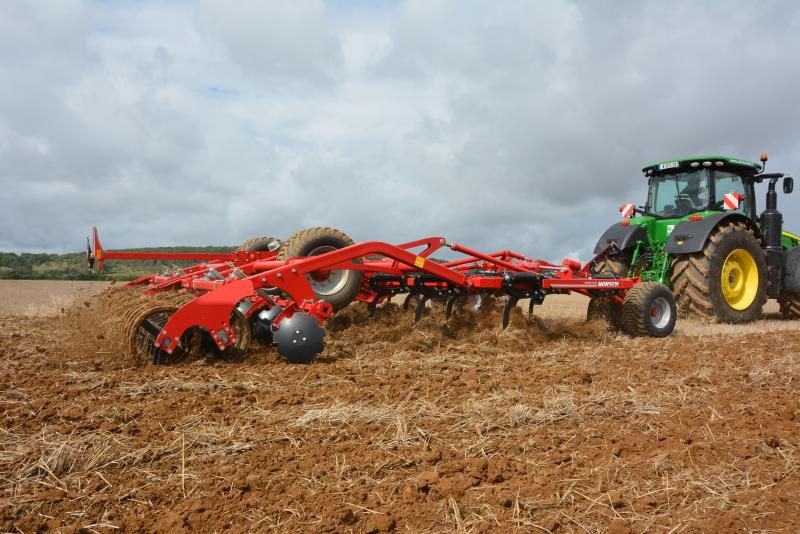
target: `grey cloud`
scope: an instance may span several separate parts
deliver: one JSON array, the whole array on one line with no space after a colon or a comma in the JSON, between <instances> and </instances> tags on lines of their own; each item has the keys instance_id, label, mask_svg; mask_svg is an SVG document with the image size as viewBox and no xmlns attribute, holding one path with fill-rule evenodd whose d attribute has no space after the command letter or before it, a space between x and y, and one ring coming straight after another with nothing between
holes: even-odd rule
<instances>
[{"instance_id":1,"label":"grey cloud","mask_svg":"<svg viewBox=\"0 0 800 534\"><path fill-rule=\"evenodd\" d=\"M800 169L797 93L800 9L792 2L625 2L401 2L359 8L336 2L224 2L116 4L74 1L52 11L42 3L21 11L8 2L0 5L0 27L17 31L0 32L0 76L15 83L0 87L0 186L12 199L0 214L0 250L75 250L93 223L99 226L106 246L236 243L264 233L284 237L308 225L337 225L357 239L405 240L438 234L480 249L514 248L550 260L573 254L586 259L596 237L617 218L619 203L645 199L640 167L649 161L696 153L726 153L754 159L761 150L771 151L773 168L790 171ZM788 226L800 230L800 210L791 196L781 200Z\"/></svg>"},{"instance_id":2,"label":"grey cloud","mask_svg":"<svg viewBox=\"0 0 800 534\"><path fill-rule=\"evenodd\" d=\"M263 82L281 84L294 90L306 83L335 83L339 77L342 60L338 39L330 31L325 19L325 6L322 0L267 1L249 0L238 1L234 4L224 0L203 0L197 9L195 16L199 32L220 42L227 51L231 61L239 66L247 76ZM273 89L281 90L280 86Z\"/></svg>"}]
</instances>

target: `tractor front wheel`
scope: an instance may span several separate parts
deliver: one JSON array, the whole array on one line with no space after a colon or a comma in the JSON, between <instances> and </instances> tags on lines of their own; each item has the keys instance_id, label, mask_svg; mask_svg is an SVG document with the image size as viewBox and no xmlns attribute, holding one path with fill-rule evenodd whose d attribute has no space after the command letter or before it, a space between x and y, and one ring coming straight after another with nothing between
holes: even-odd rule
<instances>
[{"instance_id":1,"label":"tractor front wheel","mask_svg":"<svg viewBox=\"0 0 800 534\"><path fill-rule=\"evenodd\" d=\"M621 328L620 320L622 312L622 304L607 298L600 298L594 297L589 300L587 311L587 321L600 320L605 321L612 330L617 330Z\"/></svg>"},{"instance_id":2,"label":"tractor front wheel","mask_svg":"<svg viewBox=\"0 0 800 534\"><path fill-rule=\"evenodd\" d=\"M587 321L591 321L595 319L605 320L613 330L621 328L620 319L623 306L619 303L609 299L600 297L593 297L589 302L587 309ZM628 276L630 264L630 253L620 253L613 256L607 256L596 261L591 267L591 273L607 276L612 276L616 278L624 278Z\"/></svg>"},{"instance_id":3,"label":"tractor front wheel","mask_svg":"<svg viewBox=\"0 0 800 534\"><path fill-rule=\"evenodd\" d=\"M678 256L673 262L671 279L676 299L681 310L731 323L749 322L758 318L767 299L766 288L766 276L767 268L764 254L752 230L743 224L730 223L715 229L710 235L703 250L697 253Z\"/></svg>"},{"instance_id":4,"label":"tractor front wheel","mask_svg":"<svg viewBox=\"0 0 800 534\"><path fill-rule=\"evenodd\" d=\"M591 267L591 272L595 274L608 275L612 275L617 278L624 278L628 276L630 265L630 253L620 253L613 256L606 256L603 258L596 261Z\"/></svg>"}]
</instances>

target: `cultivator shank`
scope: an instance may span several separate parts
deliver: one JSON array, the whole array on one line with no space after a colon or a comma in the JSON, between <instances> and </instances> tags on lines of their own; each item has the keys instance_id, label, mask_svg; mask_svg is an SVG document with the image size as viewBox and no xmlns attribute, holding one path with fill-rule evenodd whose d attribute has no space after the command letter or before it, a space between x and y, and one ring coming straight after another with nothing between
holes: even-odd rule
<instances>
[{"instance_id":1,"label":"cultivator shank","mask_svg":"<svg viewBox=\"0 0 800 534\"><path fill-rule=\"evenodd\" d=\"M406 294L405 306L416 298L415 315L419 320L429 300L442 300L448 320L455 305L471 296L506 296L502 327L508 327L511 310L527 298L530 311L548 295L575 292L604 302L630 314L651 315L649 300L636 299L649 309L625 309L627 293L639 283L639 279L592 274L590 265L567 259L558 264L535 260L508 250L485 254L435 236L397 245L376 241L354 244L343 234L331 229L319 228L302 231L278 248L254 251L240 250L227 254L164 254L103 251L95 229L94 248L87 251L87 258L102 267L104 261L118 259L159 259L164 261L202 259L206 262L162 274L145 276L127 285L139 289L129 320L132 352L145 347L155 363L161 363L177 351L197 351L202 339L220 351L235 347L246 348L252 333L261 343L276 343L278 352L292 362L309 362L323 349L324 323L342 303L357 299L366 303L371 312L395 296ZM674 325L674 302L668 302L673 317L667 326L627 332L633 335L668 335ZM465 257L445 263L431 256L445 246ZM286 248L308 254L300 257L285 257ZM652 310L663 310L661 300ZM598 258L609 252L603 249ZM145 303L152 299L150 309Z\"/></svg>"}]
</instances>

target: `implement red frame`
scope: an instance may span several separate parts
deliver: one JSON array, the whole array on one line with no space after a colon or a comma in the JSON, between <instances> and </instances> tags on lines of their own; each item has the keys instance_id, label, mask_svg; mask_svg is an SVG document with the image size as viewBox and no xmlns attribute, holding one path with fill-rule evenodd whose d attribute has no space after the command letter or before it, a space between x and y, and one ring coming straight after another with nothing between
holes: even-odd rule
<instances>
[{"instance_id":1,"label":"implement red frame","mask_svg":"<svg viewBox=\"0 0 800 534\"><path fill-rule=\"evenodd\" d=\"M184 288L198 296L177 310L163 328L155 343L168 353L174 351L180 338L189 328L198 327L209 332L221 350L236 342L230 323L232 311L239 308L247 318L262 309L280 306L280 312L273 320L272 329L279 328L281 321L300 313L316 318L320 325L333 313L332 306L314 294L307 275L334 270L354 270L363 272L363 282L357 298L374 307L400 293L419 294L423 302L431 297L452 299L474 293L492 292L509 296L504 322L505 327L509 308L522 299L530 299L531 305L541 303L547 294L575 292L588 296L602 296L621 303L627 291L639 282L638 278L618 278L593 276L590 270L591 261L585 265L569 258L558 264L528 258L521 254L506 250L487 254L447 241L441 237L431 237L397 245L378 241L364 242L315 256L277 260L277 251L263 252L239 251L228 253L168 253L103 251L95 228L93 232L93 249L87 252L90 263L96 262L101 270L106 260L205 260L203 263L164 275L148 275L129 283L130 286L145 286L147 294ZM455 261L441 262L430 258L433 253L445 246L466 257Z\"/></svg>"}]
</instances>

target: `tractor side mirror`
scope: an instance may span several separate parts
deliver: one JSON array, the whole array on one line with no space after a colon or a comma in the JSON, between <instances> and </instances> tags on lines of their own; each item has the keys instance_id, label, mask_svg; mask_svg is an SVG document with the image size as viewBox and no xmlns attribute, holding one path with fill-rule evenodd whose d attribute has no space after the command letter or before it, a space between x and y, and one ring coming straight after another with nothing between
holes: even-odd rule
<instances>
[{"instance_id":1,"label":"tractor side mirror","mask_svg":"<svg viewBox=\"0 0 800 534\"><path fill-rule=\"evenodd\" d=\"M783 190L784 194L788 194L792 193L793 189L793 178L789 176L783 178Z\"/></svg>"}]
</instances>

